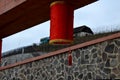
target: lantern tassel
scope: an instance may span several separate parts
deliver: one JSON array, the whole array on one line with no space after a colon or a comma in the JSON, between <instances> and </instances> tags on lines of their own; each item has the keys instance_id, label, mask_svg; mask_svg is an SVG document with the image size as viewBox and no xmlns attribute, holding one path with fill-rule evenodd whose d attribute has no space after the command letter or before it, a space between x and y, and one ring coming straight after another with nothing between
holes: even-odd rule
<instances>
[{"instance_id":1,"label":"lantern tassel","mask_svg":"<svg viewBox=\"0 0 120 80\"><path fill-rule=\"evenodd\" d=\"M71 53L69 53L68 58L68 65L71 66L72 64L72 57Z\"/></svg>"}]
</instances>

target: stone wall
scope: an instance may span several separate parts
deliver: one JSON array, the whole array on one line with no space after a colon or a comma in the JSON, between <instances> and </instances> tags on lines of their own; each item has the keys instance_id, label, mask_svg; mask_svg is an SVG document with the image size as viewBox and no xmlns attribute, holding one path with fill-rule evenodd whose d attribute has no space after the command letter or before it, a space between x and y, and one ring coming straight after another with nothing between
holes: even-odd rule
<instances>
[{"instance_id":1,"label":"stone wall","mask_svg":"<svg viewBox=\"0 0 120 80\"><path fill-rule=\"evenodd\" d=\"M2 57L1 63L0 66L5 66L16 63L20 61L21 61L31 58L42 55L47 54L44 52L33 52L31 53L25 53L17 54L5 57Z\"/></svg>"},{"instance_id":2,"label":"stone wall","mask_svg":"<svg viewBox=\"0 0 120 80\"><path fill-rule=\"evenodd\" d=\"M67 52L65 53L50 57L40 60L35 61L33 62L7 69L3 70L0 71L0 80L87 80L104 79L120 79L120 37L119 39L115 39L107 41L93 45L78 49L72 51L73 61L73 62L72 66L69 66L68 63L68 54Z\"/></svg>"}]
</instances>

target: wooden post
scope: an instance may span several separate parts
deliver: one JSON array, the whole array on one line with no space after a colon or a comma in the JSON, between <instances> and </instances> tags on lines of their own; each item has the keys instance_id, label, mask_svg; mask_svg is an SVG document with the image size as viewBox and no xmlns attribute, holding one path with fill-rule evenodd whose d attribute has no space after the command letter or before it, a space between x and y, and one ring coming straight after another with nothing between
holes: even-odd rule
<instances>
[{"instance_id":1,"label":"wooden post","mask_svg":"<svg viewBox=\"0 0 120 80\"><path fill-rule=\"evenodd\" d=\"M2 55L2 38L0 41L0 61L1 63Z\"/></svg>"}]
</instances>

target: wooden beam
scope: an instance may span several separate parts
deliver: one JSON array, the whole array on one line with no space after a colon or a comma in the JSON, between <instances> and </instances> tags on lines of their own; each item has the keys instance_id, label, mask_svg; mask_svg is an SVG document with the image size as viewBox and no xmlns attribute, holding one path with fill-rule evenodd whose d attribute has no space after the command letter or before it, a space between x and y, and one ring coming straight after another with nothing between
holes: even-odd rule
<instances>
[{"instance_id":1,"label":"wooden beam","mask_svg":"<svg viewBox=\"0 0 120 80\"><path fill-rule=\"evenodd\" d=\"M49 11L50 7L50 3L54 1L55 0L28 0L22 3L23 4L18 5L12 9L1 15L0 16L0 38L4 38L18 32L34 26L38 24L42 23L49 20L50 10ZM70 4L72 4L73 5L75 9L77 9L89 4L94 2L98 0L70 0ZM3 1L5 0L1 0Z\"/></svg>"}]
</instances>

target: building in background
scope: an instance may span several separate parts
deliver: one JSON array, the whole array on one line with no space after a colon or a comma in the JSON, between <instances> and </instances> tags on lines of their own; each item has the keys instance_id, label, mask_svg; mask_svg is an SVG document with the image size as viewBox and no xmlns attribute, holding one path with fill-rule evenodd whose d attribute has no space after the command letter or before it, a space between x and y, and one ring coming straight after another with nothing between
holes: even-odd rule
<instances>
[{"instance_id":1,"label":"building in background","mask_svg":"<svg viewBox=\"0 0 120 80\"><path fill-rule=\"evenodd\" d=\"M80 37L84 36L93 35L94 34L92 30L88 27L85 25L75 28L74 29L74 35L72 36L76 37Z\"/></svg>"},{"instance_id":2,"label":"building in background","mask_svg":"<svg viewBox=\"0 0 120 80\"><path fill-rule=\"evenodd\" d=\"M40 44L48 43L50 39L49 37L45 37L40 39Z\"/></svg>"}]
</instances>

